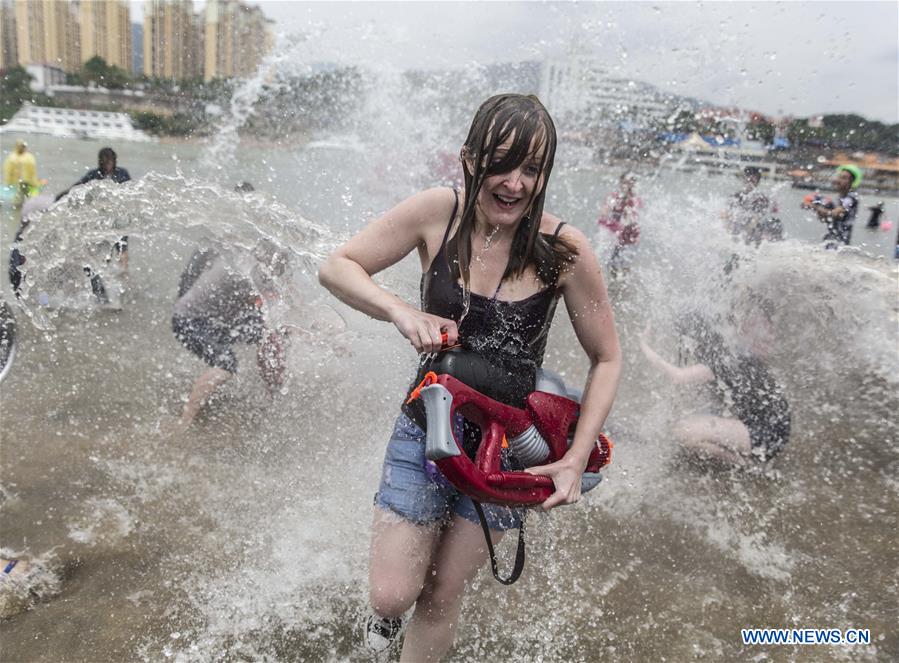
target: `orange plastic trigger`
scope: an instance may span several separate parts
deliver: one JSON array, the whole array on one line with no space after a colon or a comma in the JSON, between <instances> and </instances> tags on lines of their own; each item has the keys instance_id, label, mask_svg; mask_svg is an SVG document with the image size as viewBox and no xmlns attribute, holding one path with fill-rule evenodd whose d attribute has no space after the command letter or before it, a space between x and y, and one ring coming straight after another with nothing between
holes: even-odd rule
<instances>
[{"instance_id":1,"label":"orange plastic trigger","mask_svg":"<svg viewBox=\"0 0 899 663\"><path fill-rule=\"evenodd\" d=\"M412 391L406 402L407 405L411 403L418 398L419 398L421 390L425 387L430 385L436 383L438 375L432 371L428 371L425 375L421 382Z\"/></svg>"}]
</instances>

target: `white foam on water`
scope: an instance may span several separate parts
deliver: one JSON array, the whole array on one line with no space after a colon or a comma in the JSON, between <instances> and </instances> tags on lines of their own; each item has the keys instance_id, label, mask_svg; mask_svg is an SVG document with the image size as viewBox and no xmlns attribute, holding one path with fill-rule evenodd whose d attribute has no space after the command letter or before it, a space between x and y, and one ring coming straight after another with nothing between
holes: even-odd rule
<instances>
[{"instance_id":1,"label":"white foam on water","mask_svg":"<svg viewBox=\"0 0 899 663\"><path fill-rule=\"evenodd\" d=\"M69 525L69 538L78 543L92 547L99 544L114 545L129 536L134 530L138 524L132 515L118 500L111 498L90 498L83 504L84 516L76 522Z\"/></svg>"}]
</instances>

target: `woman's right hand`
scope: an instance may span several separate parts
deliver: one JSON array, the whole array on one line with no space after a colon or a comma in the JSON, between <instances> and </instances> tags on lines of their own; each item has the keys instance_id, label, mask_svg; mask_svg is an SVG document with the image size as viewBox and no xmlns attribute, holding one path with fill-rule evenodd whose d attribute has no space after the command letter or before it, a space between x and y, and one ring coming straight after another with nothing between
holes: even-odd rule
<instances>
[{"instance_id":1,"label":"woman's right hand","mask_svg":"<svg viewBox=\"0 0 899 663\"><path fill-rule=\"evenodd\" d=\"M391 321L404 337L408 339L418 353L438 352L442 347L455 345L458 341L458 329L455 321L423 312L410 306L399 308L391 317ZM445 341L443 337L445 333Z\"/></svg>"}]
</instances>

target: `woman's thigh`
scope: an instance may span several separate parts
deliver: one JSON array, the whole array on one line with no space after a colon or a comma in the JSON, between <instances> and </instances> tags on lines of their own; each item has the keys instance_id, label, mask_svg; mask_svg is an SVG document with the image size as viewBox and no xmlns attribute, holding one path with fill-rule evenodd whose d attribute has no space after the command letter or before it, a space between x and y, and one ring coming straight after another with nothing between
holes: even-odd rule
<instances>
[{"instance_id":1,"label":"woman's thigh","mask_svg":"<svg viewBox=\"0 0 899 663\"><path fill-rule=\"evenodd\" d=\"M463 516L455 514L450 523L443 531L434 554L433 573L428 577L425 595L432 601L454 601L460 598L467 582L472 579L487 560L488 552L482 528ZM491 538L495 546L502 539L504 532L490 529Z\"/></svg>"},{"instance_id":2,"label":"woman's thigh","mask_svg":"<svg viewBox=\"0 0 899 663\"><path fill-rule=\"evenodd\" d=\"M374 609L383 615L398 616L412 605L421 593L439 536L440 523L416 524L386 509L376 506L374 510L369 568L370 590Z\"/></svg>"}]
</instances>

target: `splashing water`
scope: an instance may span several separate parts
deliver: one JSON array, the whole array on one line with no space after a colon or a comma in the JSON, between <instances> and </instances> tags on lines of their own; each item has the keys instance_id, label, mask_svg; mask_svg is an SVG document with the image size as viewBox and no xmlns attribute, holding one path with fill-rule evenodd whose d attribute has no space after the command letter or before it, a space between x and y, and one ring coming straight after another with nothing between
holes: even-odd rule
<instances>
[{"instance_id":1,"label":"splashing water","mask_svg":"<svg viewBox=\"0 0 899 663\"><path fill-rule=\"evenodd\" d=\"M66 588L77 604L96 606L76 640L70 602L51 601L3 635L8 655L24 657L39 641L46 659L84 658L160 660L366 660L357 632L367 603L366 568L372 497L389 428L416 360L399 334L336 303L313 278L319 262L369 215L437 177L429 158L442 151L458 152L466 122L491 82L475 65L451 80L467 91L454 105L443 106L436 85L410 96L410 82L397 71L362 72L365 96L344 125L314 134L306 145L265 153L281 174L272 193L238 195L223 180L200 179L231 160L254 174L237 136L266 85L297 66L297 51L288 46L235 94L230 115L193 174L152 174L121 188L100 183L79 188L36 219L23 240L26 268L19 362L4 385L4 485L13 477L18 499L2 509L4 537L27 539L34 550L65 544L59 556L82 560ZM468 595L452 660L739 660L748 654L738 643L740 627L772 625L870 627L876 642L868 648L815 650L822 660L878 660L899 651L893 621L899 586L884 570L896 569L897 489L895 267L860 251L826 252L799 238L807 223L798 214L785 220L791 240L757 249L736 246L717 219L732 183L711 184L679 174L653 174L641 179L641 240L628 276L609 285L625 356L625 373L609 426L617 446L603 485L577 506L531 517L527 573L514 588L501 588L482 572ZM686 464L670 441L670 422L702 397L674 392L645 366L635 336L650 320L663 350L675 357L674 320L686 310L702 311L730 341L736 337L728 318L749 291L775 303L772 369L786 385L794 415L794 434L785 451L762 472L735 472ZM203 364L176 342L168 326L180 272L195 246L211 245L247 276L253 267L252 248L264 237L292 255L288 282L300 294L281 315L310 333L291 340L286 390L267 399L248 352L238 351L240 369L181 440L163 436L159 424L178 410ZM577 158L554 172L546 208L591 235L598 207L615 182L607 167L584 168ZM586 363L570 324L558 315L545 361L572 385L584 380ZM411 259L377 279L408 302L417 301L418 266ZM121 296L121 311L98 309L82 269L90 263ZM125 233L131 237L129 273L119 274L106 261L110 247ZM727 276L722 268L735 253L740 267ZM503 542L500 562L509 564L513 546Z\"/></svg>"}]
</instances>

